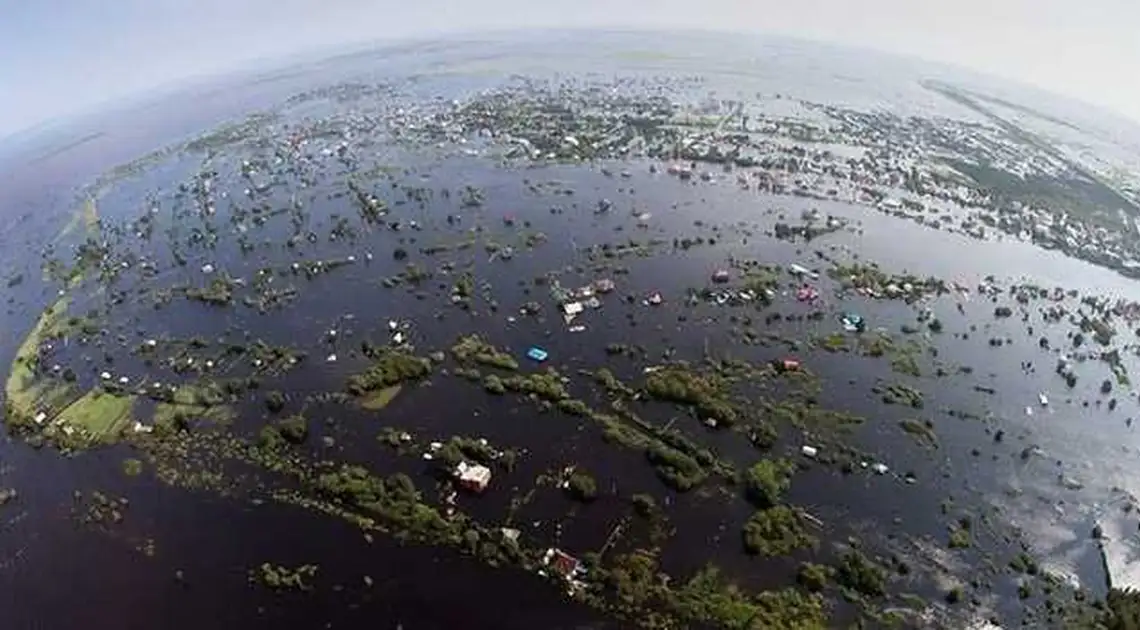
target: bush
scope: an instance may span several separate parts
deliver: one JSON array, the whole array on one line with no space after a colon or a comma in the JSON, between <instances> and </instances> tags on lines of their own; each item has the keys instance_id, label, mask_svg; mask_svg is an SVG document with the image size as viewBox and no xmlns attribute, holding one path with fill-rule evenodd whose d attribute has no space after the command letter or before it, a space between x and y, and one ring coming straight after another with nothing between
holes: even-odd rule
<instances>
[{"instance_id":1,"label":"bush","mask_svg":"<svg viewBox=\"0 0 1140 630\"><path fill-rule=\"evenodd\" d=\"M774 557L785 555L797 549L808 547L815 543L815 539L804 530L800 519L794 510L786 506L777 506L755 512L743 527L743 540L745 549L748 553Z\"/></svg>"},{"instance_id":2,"label":"bush","mask_svg":"<svg viewBox=\"0 0 1140 630\"><path fill-rule=\"evenodd\" d=\"M286 442L277 427L272 425L267 425L260 430L258 438L258 445L265 449L273 450L284 446Z\"/></svg>"},{"instance_id":3,"label":"bush","mask_svg":"<svg viewBox=\"0 0 1140 630\"><path fill-rule=\"evenodd\" d=\"M406 382L425 378L431 372L431 363L429 359L414 356L404 352L392 350L382 350L375 358L373 365L364 372L351 376L348 380L347 388L349 393L356 396L362 396L370 392Z\"/></svg>"},{"instance_id":4,"label":"bush","mask_svg":"<svg viewBox=\"0 0 1140 630\"><path fill-rule=\"evenodd\" d=\"M265 404L267 409L271 412L276 413L281 411L285 405L285 397L280 391L269 391L265 397Z\"/></svg>"},{"instance_id":5,"label":"bush","mask_svg":"<svg viewBox=\"0 0 1140 630\"><path fill-rule=\"evenodd\" d=\"M823 601L820 597L789 588L764 592L754 596L744 589L726 580L715 567L710 566L699 571L679 588L660 589L666 591L662 596L666 610L675 611L683 620L679 625L684 627L713 628L746 628L772 630L822 630L828 626ZM651 582L657 581L650 577Z\"/></svg>"},{"instance_id":6,"label":"bush","mask_svg":"<svg viewBox=\"0 0 1140 630\"><path fill-rule=\"evenodd\" d=\"M1031 555L1021 552L1009 561L1009 566L1014 572L1021 573L1032 575L1037 575L1039 568L1036 561Z\"/></svg>"},{"instance_id":7,"label":"bush","mask_svg":"<svg viewBox=\"0 0 1140 630\"><path fill-rule=\"evenodd\" d=\"M656 503L653 497L647 494L634 494L631 499L634 511L639 515L643 517L649 517L656 510Z\"/></svg>"},{"instance_id":8,"label":"bush","mask_svg":"<svg viewBox=\"0 0 1140 630\"><path fill-rule=\"evenodd\" d=\"M809 591L816 592L822 591L830 580L834 572L829 566L805 562L799 568L797 575L797 582L803 587Z\"/></svg>"},{"instance_id":9,"label":"bush","mask_svg":"<svg viewBox=\"0 0 1140 630\"><path fill-rule=\"evenodd\" d=\"M306 418L303 415L297 414L281 420L278 424L278 430L282 438L288 442L294 444L300 444L304 442L308 435L308 427Z\"/></svg>"},{"instance_id":10,"label":"bush","mask_svg":"<svg viewBox=\"0 0 1140 630\"><path fill-rule=\"evenodd\" d=\"M1020 600L1029 599L1032 595L1032 591L1028 583L1022 582L1018 587L1018 594Z\"/></svg>"},{"instance_id":11,"label":"bush","mask_svg":"<svg viewBox=\"0 0 1140 630\"><path fill-rule=\"evenodd\" d=\"M647 459L653 464L658 475L666 484L678 491L685 492L702 483L707 477L707 473L695 459L679 451L659 443L655 443L647 449Z\"/></svg>"},{"instance_id":12,"label":"bush","mask_svg":"<svg viewBox=\"0 0 1140 630\"><path fill-rule=\"evenodd\" d=\"M886 591L886 571L858 550L852 550L843 554L837 573L837 581L840 585L867 596L883 596Z\"/></svg>"},{"instance_id":13,"label":"bush","mask_svg":"<svg viewBox=\"0 0 1140 630\"><path fill-rule=\"evenodd\" d=\"M579 471L575 471L569 478L566 490L569 495L576 500L583 502L590 502L597 498L597 487L594 478L585 472Z\"/></svg>"},{"instance_id":14,"label":"bush","mask_svg":"<svg viewBox=\"0 0 1140 630\"><path fill-rule=\"evenodd\" d=\"M321 474L316 480L316 487L322 494L345 502L351 505L364 506L379 502L387 496L387 490L382 479L373 475L363 468L358 466L343 466L338 471Z\"/></svg>"},{"instance_id":15,"label":"bush","mask_svg":"<svg viewBox=\"0 0 1140 630\"><path fill-rule=\"evenodd\" d=\"M506 392L506 388L501 378L494 374L490 374L484 377L483 382L484 389L489 393L497 395L501 395Z\"/></svg>"},{"instance_id":16,"label":"bush","mask_svg":"<svg viewBox=\"0 0 1140 630\"><path fill-rule=\"evenodd\" d=\"M496 461L498 453L494 447L479 440L460 436L456 436L448 440L435 454L435 460L450 470L463 461L479 463L491 467Z\"/></svg>"},{"instance_id":17,"label":"bush","mask_svg":"<svg viewBox=\"0 0 1140 630\"><path fill-rule=\"evenodd\" d=\"M766 451L772 448L778 439L779 435L777 430L770 422L761 419L749 428L748 436L751 443L759 450Z\"/></svg>"},{"instance_id":18,"label":"bush","mask_svg":"<svg viewBox=\"0 0 1140 630\"><path fill-rule=\"evenodd\" d=\"M706 377L683 368L669 368L650 374L646 381L646 391L656 399L694 406L703 417L715 419L720 425L731 426L739 420L739 415L733 405L725 399L722 385L714 378Z\"/></svg>"},{"instance_id":19,"label":"bush","mask_svg":"<svg viewBox=\"0 0 1140 630\"><path fill-rule=\"evenodd\" d=\"M1130 589L1128 590L1112 589L1108 594L1106 601L1109 611L1107 626L1108 630L1140 630L1140 591Z\"/></svg>"},{"instance_id":20,"label":"bush","mask_svg":"<svg viewBox=\"0 0 1140 630\"><path fill-rule=\"evenodd\" d=\"M453 346L451 350L456 359L463 363L472 363L512 371L520 369L518 361L508 353L500 351L477 335L471 335L459 339Z\"/></svg>"},{"instance_id":21,"label":"bush","mask_svg":"<svg viewBox=\"0 0 1140 630\"><path fill-rule=\"evenodd\" d=\"M751 467L746 473L745 477L746 497L755 505L760 508L769 508L779 503L783 495L790 486L790 476L795 467L792 463L783 459L762 459Z\"/></svg>"},{"instance_id":22,"label":"bush","mask_svg":"<svg viewBox=\"0 0 1140 630\"><path fill-rule=\"evenodd\" d=\"M574 399L563 399L558 401L557 405L559 409L565 413L576 416L586 416L590 415L590 409L587 404L580 400Z\"/></svg>"},{"instance_id":23,"label":"bush","mask_svg":"<svg viewBox=\"0 0 1140 630\"><path fill-rule=\"evenodd\" d=\"M970 533L967 529L959 527L953 527L950 532L948 545L950 549L961 549L970 547L971 543Z\"/></svg>"},{"instance_id":24,"label":"bush","mask_svg":"<svg viewBox=\"0 0 1140 630\"><path fill-rule=\"evenodd\" d=\"M542 372L537 372L524 375L517 374L506 377L502 379L504 386L511 391L534 396L540 399L552 402L556 402L571 397L566 389L561 376L558 372L552 369Z\"/></svg>"}]
</instances>

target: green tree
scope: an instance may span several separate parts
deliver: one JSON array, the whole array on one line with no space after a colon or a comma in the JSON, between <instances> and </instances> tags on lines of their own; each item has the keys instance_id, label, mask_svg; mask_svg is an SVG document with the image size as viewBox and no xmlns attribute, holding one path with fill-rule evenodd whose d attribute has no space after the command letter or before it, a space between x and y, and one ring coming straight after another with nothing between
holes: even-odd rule
<instances>
[{"instance_id":1,"label":"green tree","mask_svg":"<svg viewBox=\"0 0 1140 630\"><path fill-rule=\"evenodd\" d=\"M743 541L745 548L749 553L775 557L785 555L797 549L812 546L816 541L803 527L800 517L793 509L786 506L777 506L759 510L748 520L743 529Z\"/></svg>"},{"instance_id":2,"label":"green tree","mask_svg":"<svg viewBox=\"0 0 1140 630\"><path fill-rule=\"evenodd\" d=\"M769 508L779 503L790 486L791 475L794 470L794 464L784 459L762 459L752 466L745 474L746 493L749 500L759 508Z\"/></svg>"},{"instance_id":3,"label":"green tree","mask_svg":"<svg viewBox=\"0 0 1140 630\"><path fill-rule=\"evenodd\" d=\"M1114 589L1109 592L1106 600L1109 610L1107 625L1108 630L1140 630L1140 591L1132 589L1123 590L1119 589Z\"/></svg>"},{"instance_id":4,"label":"green tree","mask_svg":"<svg viewBox=\"0 0 1140 630\"><path fill-rule=\"evenodd\" d=\"M575 471L569 478L566 490L569 495L576 500L583 502L589 502L594 500L597 496L597 487L594 478L587 473L582 471Z\"/></svg>"}]
</instances>

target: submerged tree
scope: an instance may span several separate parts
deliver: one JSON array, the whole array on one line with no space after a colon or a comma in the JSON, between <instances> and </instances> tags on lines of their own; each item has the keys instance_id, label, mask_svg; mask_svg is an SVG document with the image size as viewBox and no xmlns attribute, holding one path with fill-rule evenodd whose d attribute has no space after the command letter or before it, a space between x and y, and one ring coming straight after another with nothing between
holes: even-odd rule
<instances>
[{"instance_id":1,"label":"submerged tree","mask_svg":"<svg viewBox=\"0 0 1140 630\"><path fill-rule=\"evenodd\" d=\"M784 459L762 459L755 464L746 472L745 481L747 497L752 503L761 508L768 508L778 504L789 487L791 474L794 469L794 464Z\"/></svg>"}]
</instances>

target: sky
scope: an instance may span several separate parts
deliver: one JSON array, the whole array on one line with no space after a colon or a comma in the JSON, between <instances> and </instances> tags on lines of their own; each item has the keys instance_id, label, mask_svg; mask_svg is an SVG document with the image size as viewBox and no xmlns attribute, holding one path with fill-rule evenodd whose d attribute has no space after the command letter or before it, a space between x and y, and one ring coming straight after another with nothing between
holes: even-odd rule
<instances>
[{"instance_id":1,"label":"sky","mask_svg":"<svg viewBox=\"0 0 1140 630\"><path fill-rule=\"evenodd\" d=\"M763 0L411 0L399 3L381 0L0 0L0 136L191 78L222 74L276 58L377 41L472 31L538 27L694 28L789 36L874 49L956 65L1037 86L1107 108L1140 123L1140 1L1127 0Z\"/></svg>"}]
</instances>

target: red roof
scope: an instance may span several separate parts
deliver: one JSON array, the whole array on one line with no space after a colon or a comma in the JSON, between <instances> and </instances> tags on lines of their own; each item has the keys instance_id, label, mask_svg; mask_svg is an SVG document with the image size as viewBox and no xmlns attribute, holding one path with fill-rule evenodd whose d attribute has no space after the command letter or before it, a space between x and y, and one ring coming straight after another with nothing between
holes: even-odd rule
<instances>
[{"instance_id":1,"label":"red roof","mask_svg":"<svg viewBox=\"0 0 1140 630\"><path fill-rule=\"evenodd\" d=\"M560 550L554 550L554 554L550 562L550 566L556 571L564 576L568 576L572 574L579 568L580 562L579 560Z\"/></svg>"}]
</instances>

